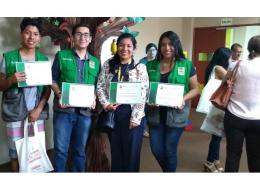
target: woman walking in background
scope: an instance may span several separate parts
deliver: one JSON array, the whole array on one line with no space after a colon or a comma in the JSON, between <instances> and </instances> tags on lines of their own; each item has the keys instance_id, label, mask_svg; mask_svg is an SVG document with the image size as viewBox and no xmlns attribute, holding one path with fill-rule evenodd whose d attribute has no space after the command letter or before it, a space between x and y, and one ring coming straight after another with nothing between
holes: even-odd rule
<instances>
[{"instance_id":1,"label":"woman walking in background","mask_svg":"<svg viewBox=\"0 0 260 190\"><path fill-rule=\"evenodd\" d=\"M211 141L210 141L208 153L206 162L203 163L205 171L210 172L223 172L224 168L222 167L219 159L220 145L223 133L223 127L224 111L217 109L212 104L210 108L206 118L205 118L201 129L211 134ZM229 48L221 47L223 48L219 48L215 51L211 60L209 63L205 73L205 85L207 84L209 80L213 78L214 79L222 80L225 76L226 75L229 64L229 60L231 55L231 51Z\"/></svg>"}]
</instances>

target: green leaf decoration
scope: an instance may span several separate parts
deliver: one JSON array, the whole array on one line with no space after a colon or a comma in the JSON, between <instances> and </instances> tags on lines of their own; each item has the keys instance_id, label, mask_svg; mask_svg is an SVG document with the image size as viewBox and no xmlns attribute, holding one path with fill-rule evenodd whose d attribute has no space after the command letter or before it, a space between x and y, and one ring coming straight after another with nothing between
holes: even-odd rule
<instances>
[{"instance_id":1,"label":"green leaf decoration","mask_svg":"<svg viewBox=\"0 0 260 190\"><path fill-rule=\"evenodd\" d=\"M125 25L120 31L123 33L127 33L131 34L135 37L140 33L136 31L130 31Z\"/></svg>"},{"instance_id":2,"label":"green leaf decoration","mask_svg":"<svg viewBox=\"0 0 260 190\"><path fill-rule=\"evenodd\" d=\"M57 20L55 20L53 24L56 26L59 26L60 22Z\"/></svg>"},{"instance_id":3,"label":"green leaf decoration","mask_svg":"<svg viewBox=\"0 0 260 190\"><path fill-rule=\"evenodd\" d=\"M128 21L138 24L138 23L142 23L145 19L145 17L127 17Z\"/></svg>"}]
</instances>

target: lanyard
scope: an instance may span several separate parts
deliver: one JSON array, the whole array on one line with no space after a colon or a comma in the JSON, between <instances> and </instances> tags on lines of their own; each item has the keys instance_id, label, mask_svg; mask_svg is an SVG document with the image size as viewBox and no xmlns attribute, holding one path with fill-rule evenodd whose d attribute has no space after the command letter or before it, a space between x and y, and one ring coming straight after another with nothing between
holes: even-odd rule
<instances>
[{"instance_id":1,"label":"lanyard","mask_svg":"<svg viewBox=\"0 0 260 190\"><path fill-rule=\"evenodd\" d=\"M121 65L119 66L119 70L118 70L118 82L122 82L124 80L124 75L122 75L122 68L121 68ZM125 71L128 69L128 67L131 64L131 59L129 60L127 64L127 67ZM125 72L124 73L125 74ZM121 75L122 75L122 76Z\"/></svg>"}]
</instances>

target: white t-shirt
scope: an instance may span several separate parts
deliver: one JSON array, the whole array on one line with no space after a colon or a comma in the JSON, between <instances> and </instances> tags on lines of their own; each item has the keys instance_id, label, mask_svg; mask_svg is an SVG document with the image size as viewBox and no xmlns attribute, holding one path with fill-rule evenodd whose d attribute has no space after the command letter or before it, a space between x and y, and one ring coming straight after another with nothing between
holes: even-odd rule
<instances>
[{"instance_id":1,"label":"white t-shirt","mask_svg":"<svg viewBox=\"0 0 260 190\"><path fill-rule=\"evenodd\" d=\"M251 120L260 120L260 57L258 57L251 60L245 60L241 61L239 66L234 85L233 92L231 96L230 101L228 105L228 110L233 114L241 118Z\"/></svg>"},{"instance_id":2,"label":"white t-shirt","mask_svg":"<svg viewBox=\"0 0 260 190\"><path fill-rule=\"evenodd\" d=\"M233 69L239 60L233 60L231 57L229 60L229 65L228 70L233 70Z\"/></svg>"}]
</instances>

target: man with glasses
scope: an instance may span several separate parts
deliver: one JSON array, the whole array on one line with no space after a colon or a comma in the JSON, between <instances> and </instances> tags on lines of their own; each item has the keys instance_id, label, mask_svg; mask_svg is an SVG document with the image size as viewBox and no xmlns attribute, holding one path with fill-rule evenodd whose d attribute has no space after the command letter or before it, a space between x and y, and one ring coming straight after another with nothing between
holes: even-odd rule
<instances>
[{"instance_id":1,"label":"man with glasses","mask_svg":"<svg viewBox=\"0 0 260 190\"><path fill-rule=\"evenodd\" d=\"M90 54L87 49L92 39L89 27L84 24L79 24L74 26L72 33L72 39L74 43L74 48L67 50L61 50L56 54L52 68L52 74L53 80L52 89L55 95L53 108L54 112L53 120L54 138L54 168L56 172L65 172L69 147L72 154L71 162L72 160L72 172L84 172L85 170L86 157L85 150L86 145L89 135L91 123L91 109L89 108L68 107L60 104L62 82L86 84L90 84L95 85L99 73L100 65L99 60ZM95 102L93 102L92 110L95 108Z\"/></svg>"}]
</instances>

